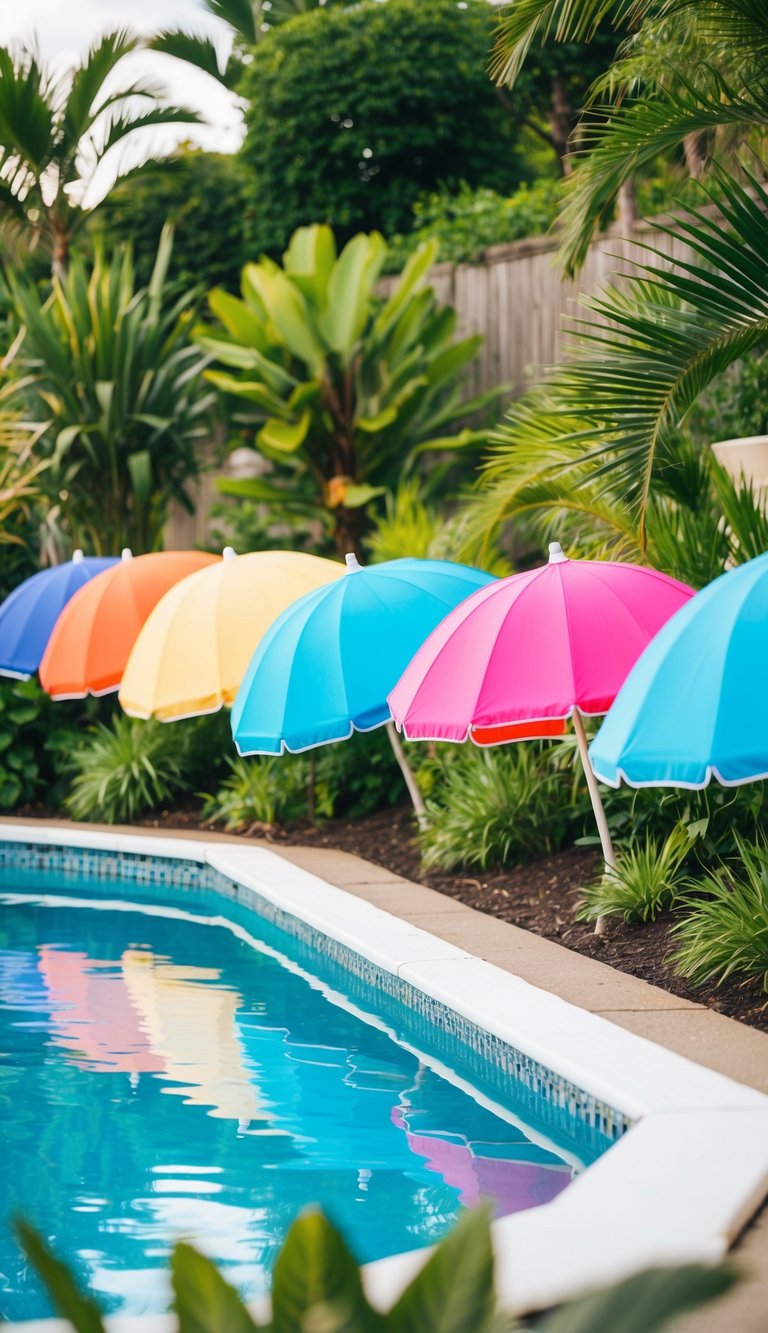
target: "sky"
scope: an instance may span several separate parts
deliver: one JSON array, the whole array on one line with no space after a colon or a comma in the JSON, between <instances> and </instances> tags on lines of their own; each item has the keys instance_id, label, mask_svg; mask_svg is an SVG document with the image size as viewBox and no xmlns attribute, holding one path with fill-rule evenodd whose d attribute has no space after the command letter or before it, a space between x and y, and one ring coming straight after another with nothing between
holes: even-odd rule
<instances>
[{"instance_id":1,"label":"sky","mask_svg":"<svg viewBox=\"0 0 768 1333\"><path fill-rule=\"evenodd\" d=\"M173 26L211 35L226 52L230 43L230 29L207 12L200 0L0 0L0 45L35 40L43 56L57 63L57 68L74 65L103 33L123 26L143 35ZM165 84L172 102L192 107L204 115L206 125L156 127L130 136L124 149L116 146L113 156L131 165L151 153L169 151L181 140L191 140L210 150L228 152L238 147L242 137L242 118L235 98L210 77L172 58L142 51L126 58L120 81L125 77L148 76ZM90 190L85 202L92 203L107 187L114 170L107 160Z\"/></svg>"}]
</instances>

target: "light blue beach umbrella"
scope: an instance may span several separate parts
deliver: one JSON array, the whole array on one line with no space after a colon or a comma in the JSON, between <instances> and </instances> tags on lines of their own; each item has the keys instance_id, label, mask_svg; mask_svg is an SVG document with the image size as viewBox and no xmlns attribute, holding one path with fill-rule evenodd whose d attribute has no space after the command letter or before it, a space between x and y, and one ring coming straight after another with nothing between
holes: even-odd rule
<instances>
[{"instance_id":1,"label":"light blue beach umbrella","mask_svg":"<svg viewBox=\"0 0 768 1333\"><path fill-rule=\"evenodd\" d=\"M477 589L493 580L488 573L450 562L405 558L361 569L354 556L347 556L348 575L301 597L277 618L257 647L232 709L232 731L240 755L295 753L351 737L352 731L369 731L388 723L389 737L417 810L423 814L423 803L393 727L387 697L417 649L447 613Z\"/></svg>"},{"instance_id":2,"label":"light blue beach umbrella","mask_svg":"<svg viewBox=\"0 0 768 1333\"><path fill-rule=\"evenodd\" d=\"M26 580L10 594L0 606L0 675L23 679L31 677L38 669L54 626L63 608L80 588L96 575L117 562L113 557L84 557L82 550L75 550L71 561L40 571Z\"/></svg>"},{"instance_id":3,"label":"light blue beach umbrella","mask_svg":"<svg viewBox=\"0 0 768 1333\"><path fill-rule=\"evenodd\" d=\"M714 777L724 785L735 785L768 777L768 553L718 577L673 616L650 643L626 679L588 752L597 777L616 787L623 780L633 786L673 786L702 789Z\"/></svg>"}]
</instances>

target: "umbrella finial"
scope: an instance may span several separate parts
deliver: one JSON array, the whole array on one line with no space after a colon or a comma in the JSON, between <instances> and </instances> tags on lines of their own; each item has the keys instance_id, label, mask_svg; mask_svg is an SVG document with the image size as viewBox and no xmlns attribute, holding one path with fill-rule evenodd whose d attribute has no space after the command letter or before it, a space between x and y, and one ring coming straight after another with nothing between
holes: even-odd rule
<instances>
[{"instance_id":1,"label":"umbrella finial","mask_svg":"<svg viewBox=\"0 0 768 1333\"><path fill-rule=\"evenodd\" d=\"M73 551L72 558L72 564L79 564L83 562L84 558L84 551L80 548L78 548Z\"/></svg>"},{"instance_id":2,"label":"umbrella finial","mask_svg":"<svg viewBox=\"0 0 768 1333\"><path fill-rule=\"evenodd\" d=\"M236 552L232 546L224 546L222 553L222 558L226 561L234 559L236 556Z\"/></svg>"},{"instance_id":3,"label":"umbrella finial","mask_svg":"<svg viewBox=\"0 0 768 1333\"><path fill-rule=\"evenodd\" d=\"M129 547L124 547L121 552L121 559L124 563L133 559L133 553Z\"/></svg>"},{"instance_id":4,"label":"umbrella finial","mask_svg":"<svg viewBox=\"0 0 768 1333\"><path fill-rule=\"evenodd\" d=\"M356 572L363 569L354 553L346 553L345 560L347 568L347 572Z\"/></svg>"},{"instance_id":5,"label":"umbrella finial","mask_svg":"<svg viewBox=\"0 0 768 1333\"><path fill-rule=\"evenodd\" d=\"M549 564L561 563L566 562L568 558L565 555L559 542L549 542Z\"/></svg>"}]
</instances>

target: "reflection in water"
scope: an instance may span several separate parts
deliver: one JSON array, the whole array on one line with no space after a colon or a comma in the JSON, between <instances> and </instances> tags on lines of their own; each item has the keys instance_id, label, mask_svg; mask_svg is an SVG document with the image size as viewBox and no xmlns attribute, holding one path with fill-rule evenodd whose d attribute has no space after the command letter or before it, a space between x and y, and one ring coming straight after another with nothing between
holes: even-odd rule
<instances>
[{"instance_id":1,"label":"reflection in water","mask_svg":"<svg viewBox=\"0 0 768 1333\"><path fill-rule=\"evenodd\" d=\"M49 901L17 901L4 909L0 954L0 1098L4 1155L14 1160L0 1184L0 1313L9 1319L34 1318L47 1308L8 1235L7 1218L20 1208L73 1259L108 1308L139 1313L167 1308L164 1268L174 1237L185 1234L218 1260L246 1293L262 1291L286 1230L302 1206L317 1201L347 1231L362 1262L434 1240L453 1223L461 1206L491 1195L505 1213L548 1200L567 1184L574 1167L551 1147L532 1141L514 1120L500 1118L346 1008L331 1003L298 973L228 932L202 922L142 914L139 910L90 911Z\"/></svg>"}]
</instances>

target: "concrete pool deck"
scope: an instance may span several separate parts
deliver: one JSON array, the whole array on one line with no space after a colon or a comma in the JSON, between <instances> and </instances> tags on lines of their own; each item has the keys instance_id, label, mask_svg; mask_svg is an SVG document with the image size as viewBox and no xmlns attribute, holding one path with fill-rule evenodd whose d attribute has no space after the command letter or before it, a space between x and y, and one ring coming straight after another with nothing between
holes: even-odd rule
<instances>
[{"instance_id":1,"label":"concrete pool deck","mask_svg":"<svg viewBox=\"0 0 768 1333\"><path fill-rule=\"evenodd\" d=\"M259 848L431 935L583 1010L755 1090L768 1094L768 1036L698 1005L500 921L347 853L313 848L281 847L262 841L183 830L177 836L186 842L199 841L214 845ZM739 1240L733 1254L747 1277L732 1293L710 1310L671 1325L679 1333L710 1333L727 1328L739 1333L757 1333L768 1325L768 1221L765 1210ZM48 820L42 821L3 819L0 825L27 830L33 840L36 829L56 827L71 833L104 832L104 827ZM114 827L110 833L168 840L170 830Z\"/></svg>"}]
</instances>

